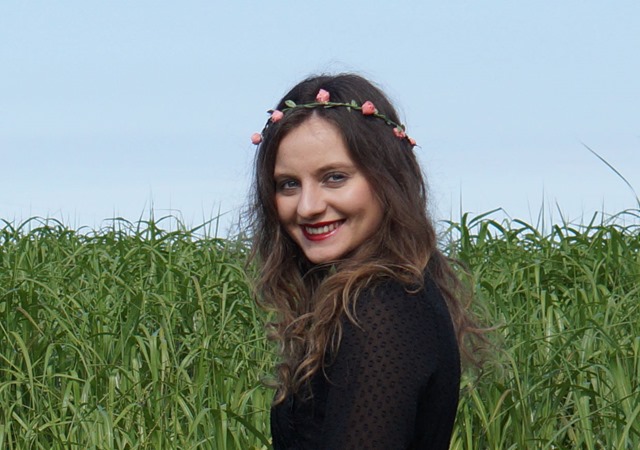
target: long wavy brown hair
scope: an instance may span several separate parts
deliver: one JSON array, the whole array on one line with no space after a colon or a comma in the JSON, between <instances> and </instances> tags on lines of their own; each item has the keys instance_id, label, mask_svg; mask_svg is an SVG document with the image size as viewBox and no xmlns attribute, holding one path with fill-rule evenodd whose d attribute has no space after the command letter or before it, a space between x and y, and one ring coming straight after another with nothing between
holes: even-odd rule
<instances>
[{"instance_id":1,"label":"long wavy brown hair","mask_svg":"<svg viewBox=\"0 0 640 450\"><path fill-rule=\"evenodd\" d=\"M395 279L413 288L422 286L426 270L440 288L446 300L462 353L473 359L468 337L483 335L469 315L467 306L472 296L458 278L449 260L438 250L435 227L427 211L427 191L422 173L409 140L395 137L391 127L379 118L369 117L344 107L317 108L297 108L287 112L281 120L265 127L255 160L255 175L250 213L253 241L252 260L259 267L255 286L258 304L275 313L276 319L268 325L270 338L278 342L281 359L277 367L277 392L274 402L279 403L289 394L298 392L325 363L325 356L337 351L341 336L341 321L344 316L355 322L354 305L360 292L384 279ZM274 166L279 145L284 136L313 115L318 116L334 124L341 133L352 158L370 184L383 207L384 214L379 232L342 259L326 265L315 265L310 262L280 224L275 202ZM313 103L320 88L329 91L332 102L373 102L379 112L395 122L400 123L397 112L383 92L363 77L353 74L313 76L301 82L283 97L275 109L283 110L287 99L299 104Z\"/></svg>"}]
</instances>

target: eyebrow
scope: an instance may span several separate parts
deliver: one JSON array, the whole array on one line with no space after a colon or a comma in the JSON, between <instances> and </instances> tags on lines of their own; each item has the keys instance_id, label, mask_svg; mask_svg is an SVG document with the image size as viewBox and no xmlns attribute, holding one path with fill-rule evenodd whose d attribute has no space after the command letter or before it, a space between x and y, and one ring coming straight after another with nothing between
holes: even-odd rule
<instances>
[{"instance_id":1,"label":"eyebrow","mask_svg":"<svg viewBox=\"0 0 640 450\"><path fill-rule=\"evenodd\" d=\"M335 170L352 170L356 169L356 165L352 163L347 163L337 162L327 164L320 167L313 172L314 176L316 176ZM274 170L274 178L286 177L290 175L286 172L277 172L277 166Z\"/></svg>"}]
</instances>

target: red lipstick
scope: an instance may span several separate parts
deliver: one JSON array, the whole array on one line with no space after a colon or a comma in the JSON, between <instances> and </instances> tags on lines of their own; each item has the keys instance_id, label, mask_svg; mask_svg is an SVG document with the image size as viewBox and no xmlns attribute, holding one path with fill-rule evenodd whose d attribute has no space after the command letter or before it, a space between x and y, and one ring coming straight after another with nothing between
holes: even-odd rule
<instances>
[{"instance_id":1,"label":"red lipstick","mask_svg":"<svg viewBox=\"0 0 640 450\"><path fill-rule=\"evenodd\" d=\"M340 227L344 221L328 221L326 222L320 222L312 224L304 224L300 225L302 232L306 239L313 241L318 241L326 239L334 235Z\"/></svg>"}]
</instances>

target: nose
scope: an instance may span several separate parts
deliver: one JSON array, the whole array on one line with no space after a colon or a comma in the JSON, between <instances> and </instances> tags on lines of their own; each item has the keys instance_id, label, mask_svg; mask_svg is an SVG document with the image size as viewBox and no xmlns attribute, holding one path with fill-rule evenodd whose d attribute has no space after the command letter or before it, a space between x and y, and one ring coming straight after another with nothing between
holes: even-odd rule
<instances>
[{"instance_id":1,"label":"nose","mask_svg":"<svg viewBox=\"0 0 640 450\"><path fill-rule=\"evenodd\" d=\"M302 188L297 207L297 213L301 218L308 219L320 216L326 210L326 202L321 188L307 185Z\"/></svg>"}]
</instances>

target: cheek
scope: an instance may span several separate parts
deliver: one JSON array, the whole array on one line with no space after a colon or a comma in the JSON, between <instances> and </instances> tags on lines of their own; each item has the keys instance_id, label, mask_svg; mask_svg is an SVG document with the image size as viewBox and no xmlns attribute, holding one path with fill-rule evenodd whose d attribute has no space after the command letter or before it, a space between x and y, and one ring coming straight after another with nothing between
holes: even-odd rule
<instances>
[{"instance_id":1,"label":"cheek","mask_svg":"<svg viewBox=\"0 0 640 450\"><path fill-rule=\"evenodd\" d=\"M367 185L363 185L357 190L353 192L348 200L349 203L355 206L357 205L357 208L362 215L367 217L367 220L377 222L381 220L383 212L381 201L377 197L372 189Z\"/></svg>"},{"instance_id":2,"label":"cheek","mask_svg":"<svg viewBox=\"0 0 640 450\"><path fill-rule=\"evenodd\" d=\"M291 201L287 197L280 195L276 195L275 200L275 206L277 215L279 220L281 224L286 225L287 222L291 220L291 211L292 213Z\"/></svg>"},{"instance_id":3,"label":"cheek","mask_svg":"<svg viewBox=\"0 0 640 450\"><path fill-rule=\"evenodd\" d=\"M375 224L375 228L378 229L381 227L383 221L384 215L384 210L381 203L380 202L377 198L375 198L371 201L375 202L374 204L376 205L374 210L372 210L373 220Z\"/></svg>"},{"instance_id":4,"label":"cheek","mask_svg":"<svg viewBox=\"0 0 640 450\"><path fill-rule=\"evenodd\" d=\"M383 209L379 201L376 197L369 197L365 205L363 203L362 212L362 216L368 228L378 228L382 221L383 215L384 214Z\"/></svg>"},{"instance_id":5,"label":"cheek","mask_svg":"<svg viewBox=\"0 0 640 450\"><path fill-rule=\"evenodd\" d=\"M369 226L375 232L381 228L385 212L381 202L377 197L373 196L370 199L370 201L367 213L366 213L368 218Z\"/></svg>"}]
</instances>

